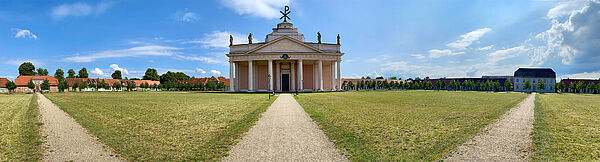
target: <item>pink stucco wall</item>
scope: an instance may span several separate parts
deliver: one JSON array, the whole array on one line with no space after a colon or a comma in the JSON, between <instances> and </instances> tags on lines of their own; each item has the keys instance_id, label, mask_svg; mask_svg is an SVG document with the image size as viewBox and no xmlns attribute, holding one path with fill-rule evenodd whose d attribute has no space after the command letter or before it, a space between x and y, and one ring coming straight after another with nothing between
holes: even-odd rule
<instances>
[{"instance_id":1,"label":"pink stucco wall","mask_svg":"<svg viewBox=\"0 0 600 162\"><path fill-rule=\"evenodd\" d=\"M313 78L313 65L311 64L304 64L303 67L303 80L304 84L303 85L303 89L314 89Z\"/></svg>"},{"instance_id":2,"label":"pink stucco wall","mask_svg":"<svg viewBox=\"0 0 600 162\"><path fill-rule=\"evenodd\" d=\"M257 87L254 89L266 90L268 86L268 65L257 65L256 68L256 75L254 81L258 82L256 83Z\"/></svg>"},{"instance_id":3,"label":"pink stucco wall","mask_svg":"<svg viewBox=\"0 0 600 162\"><path fill-rule=\"evenodd\" d=\"M327 90L332 88L331 83L332 78L331 77L331 67L330 63L323 62L323 89Z\"/></svg>"},{"instance_id":4,"label":"pink stucco wall","mask_svg":"<svg viewBox=\"0 0 600 162\"><path fill-rule=\"evenodd\" d=\"M240 88L238 89L243 90L248 90L248 64L245 65L241 64L239 66L239 79L240 83L239 84Z\"/></svg>"}]
</instances>

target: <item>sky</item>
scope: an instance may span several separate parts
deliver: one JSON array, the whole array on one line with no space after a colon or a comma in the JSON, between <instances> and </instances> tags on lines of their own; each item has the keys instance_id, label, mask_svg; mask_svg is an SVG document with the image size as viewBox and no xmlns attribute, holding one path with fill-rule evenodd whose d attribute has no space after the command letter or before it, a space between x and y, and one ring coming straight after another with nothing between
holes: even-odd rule
<instances>
[{"instance_id":1,"label":"sky","mask_svg":"<svg viewBox=\"0 0 600 162\"><path fill-rule=\"evenodd\" d=\"M117 0L83 1L3 0L0 4L0 77L15 79L18 75L18 65L27 61L47 70L53 75L56 69L79 71L84 66L92 78L108 78L116 70L121 70L124 77L141 78L147 68L156 68L160 74L170 71L184 72L194 77L229 76L228 53L229 35L233 35L236 43L245 43L248 33L252 33L256 41L261 41L281 21L279 12L286 5L290 5L291 21L310 42L316 42L316 33L321 32L323 42L335 43L337 34L341 35L342 65L342 78L359 78L363 76L375 76L408 78L425 77L480 77L484 75L511 75L520 67L545 67L555 69L558 78L600 78L600 0L563 1L545 0L528 1L522 0L483 0L473 1L453 0L395 1L369 0L207 0L149 1Z\"/></svg>"}]
</instances>

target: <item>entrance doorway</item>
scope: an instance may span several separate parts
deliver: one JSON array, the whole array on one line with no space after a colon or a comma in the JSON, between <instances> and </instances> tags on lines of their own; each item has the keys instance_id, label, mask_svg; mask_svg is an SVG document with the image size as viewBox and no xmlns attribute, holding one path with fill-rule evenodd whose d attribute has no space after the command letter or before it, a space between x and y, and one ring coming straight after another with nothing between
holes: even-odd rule
<instances>
[{"instance_id":1,"label":"entrance doorway","mask_svg":"<svg viewBox=\"0 0 600 162\"><path fill-rule=\"evenodd\" d=\"M289 74L282 74L282 91L289 91Z\"/></svg>"}]
</instances>

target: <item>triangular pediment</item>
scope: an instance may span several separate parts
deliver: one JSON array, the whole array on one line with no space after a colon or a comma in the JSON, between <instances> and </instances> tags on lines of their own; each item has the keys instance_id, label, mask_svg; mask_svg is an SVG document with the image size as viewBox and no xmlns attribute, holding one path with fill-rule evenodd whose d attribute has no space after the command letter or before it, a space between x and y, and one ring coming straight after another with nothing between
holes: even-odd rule
<instances>
[{"instance_id":1,"label":"triangular pediment","mask_svg":"<svg viewBox=\"0 0 600 162\"><path fill-rule=\"evenodd\" d=\"M260 53L281 52L291 52L289 53L298 52L321 53L323 53L323 51L305 44L304 43L289 37L285 36L284 36L263 45L247 52L248 54L253 53Z\"/></svg>"}]
</instances>

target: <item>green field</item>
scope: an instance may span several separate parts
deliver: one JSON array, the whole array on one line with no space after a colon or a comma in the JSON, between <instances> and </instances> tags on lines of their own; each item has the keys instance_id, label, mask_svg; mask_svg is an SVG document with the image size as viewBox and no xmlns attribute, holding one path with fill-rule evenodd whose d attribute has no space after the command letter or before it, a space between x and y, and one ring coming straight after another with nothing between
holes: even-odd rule
<instances>
[{"instance_id":1,"label":"green field","mask_svg":"<svg viewBox=\"0 0 600 162\"><path fill-rule=\"evenodd\" d=\"M535 117L533 139L533 153L531 157L533 161L600 161L600 95L568 94L538 94L536 100Z\"/></svg>"},{"instance_id":2,"label":"green field","mask_svg":"<svg viewBox=\"0 0 600 162\"><path fill-rule=\"evenodd\" d=\"M10 95L0 95L0 161L36 161L41 160L41 143L40 136L38 131L40 126L37 119L39 112L37 105L37 101L35 96L31 94L12 94Z\"/></svg>"},{"instance_id":3,"label":"green field","mask_svg":"<svg viewBox=\"0 0 600 162\"><path fill-rule=\"evenodd\" d=\"M319 93L299 95L297 100L307 112L320 126L333 143L353 161L396 161L400 160L417 161L434 161L446 156L451 150L471 138L484 127L513 107L525 98L526 94L518 93L464 92L434 91L365 91L361 92Z\"/></svg>"},{"instance_id":4,"label":"green field","mask_svg":"<svg viewBox=\"0 0 600 162\"><path fill-rule=\"evenodd\" d=\"M126 93L103 92L99 93L54 93L45 95L62 109L75 118L77 122L97 136L124 158L134 161L160 161L217 160L226 155L228 151L243 134L248 130L274 99L268 100L266 95L256 94L187 93L169 92L152 92L148 93L130 92Z\"/></svg>"}]
</instances>

